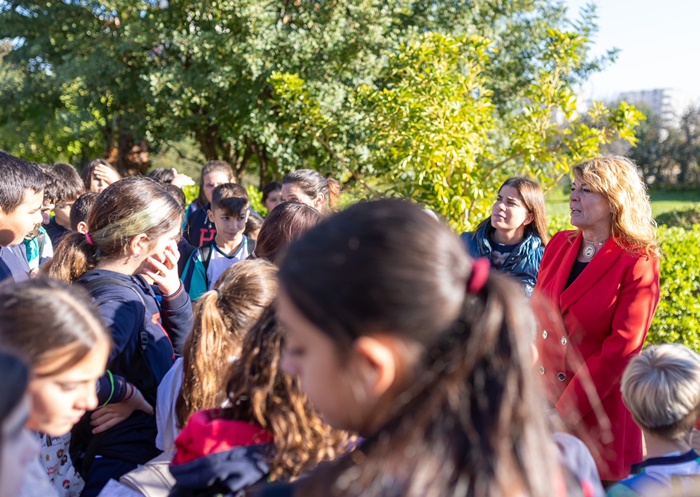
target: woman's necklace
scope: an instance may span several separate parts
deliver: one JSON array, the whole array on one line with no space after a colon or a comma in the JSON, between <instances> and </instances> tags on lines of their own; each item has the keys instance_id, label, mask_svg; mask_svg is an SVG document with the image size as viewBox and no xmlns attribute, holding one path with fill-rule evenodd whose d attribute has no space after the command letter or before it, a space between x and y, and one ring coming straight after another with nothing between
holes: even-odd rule
<instances>
[{"instance_id":1,"label":"woman's necklace","mask_svg":"<svg viewBox=\"0 0 700 497\"><path fill-rule=\"evenodd\" d=\"M598 242L593 242L589 241L584 238L583 241L584 246L583 251L584 258L591 259L603 245L608 239Z\"/></svg>"}]
</instances>

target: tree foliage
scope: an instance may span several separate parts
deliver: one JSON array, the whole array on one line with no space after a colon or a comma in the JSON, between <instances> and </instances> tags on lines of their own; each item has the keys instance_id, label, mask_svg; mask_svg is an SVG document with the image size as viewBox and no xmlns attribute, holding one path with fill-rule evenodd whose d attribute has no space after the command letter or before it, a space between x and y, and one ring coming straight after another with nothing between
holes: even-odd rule
<instances>
[{"instance_id":1,"label":"tree foliage","mask_svg":"<svg viewBox=\"0 0 700 497\"><path fill-rule=\"evenodd\" d=\"M428 33L400 46L388 56L387 63L374 86L363 85L354 93L351 105L358 128L365 132L358 148L336 153L351 176L370 176L381 192L415 199L444 216L459 230L471 227L484 218L503 179L515 174L527 174L539 180L547 188L553 186L575 164L600 153L600 146L620 138L634 141L634 129L643 115L624 102L612 110L596 102L583 117L578 113L576 96L572 88L573 75L583 64L585 40L580 34L550 29L543 50L534 66L539 67L537 75L510 110L498 106L488 68L493 67L494 43L477 35L454 36ZM325 115L298 75L277 75L275 88L281 102L294 102L285 108L296 116L294 122L320 141L330 144L337 133L334 120Z\"/></svg>"},{"instance_id":2,"label":"tree foliage","mask_svg":"<svg viewBox=\"0 0 700 497\"><path fill-rule=\"evenodd\" d=\"M311 167L366 186L368 192L401 194L421 201L463 228L481 216L496 186L506 175L525 171L549 185L575 161L588 157L615 136L629 136L639 116L625 105L613 110L595 104L586 123L577 114L573 86L614 57L613 53L598 59L590 58L590 38L595 32L595 9L587 6L573 22L562 5L554 0L518 0L496 3L486 0L335 0L331 2L300 0L215 0L204 4L179 0L63 0L40 3L19 0L0 3L0 31L12 41L0 64L0 146L30 158L47 162L59 158L82 162L97 155L112 157L124 169L144 170L148 165L147 152L174 148L176 143L193 139L204 158L230 160L238 177L256 169L262 182L298 167Z\"/></svg>"},{"instance_id":3,"label":"tree foliage","mask_svg":"<svg viewBox=\"0 0 700 497\"><path fill-rule=\"evenodd\" d=\"M657 188L679 187L684 189L696 187L700 187L700 109L693 106L687 108L681 115L677 123L671 124L663 122L660 116L656 115L647 107L641 106L647 117L646 122L639 126L635 133L637 140L636 146L629 153L641 168L648 183Z\"/></svg>"}]
</instances>

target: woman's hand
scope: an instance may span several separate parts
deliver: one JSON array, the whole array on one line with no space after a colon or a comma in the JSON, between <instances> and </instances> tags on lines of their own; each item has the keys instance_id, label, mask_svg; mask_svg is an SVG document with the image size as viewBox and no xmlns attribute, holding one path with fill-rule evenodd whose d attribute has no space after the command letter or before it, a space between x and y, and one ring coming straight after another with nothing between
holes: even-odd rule
<instances>
[{"instance_id":1,"label":"woman's hand","mask_svg":"<svg viewBox=\"0 0 700 497\"><path fill-rule=\"evenodd\" d=\"M103 164L98 164L93 171L94 176L100 179L108 185L112 184L121 179L121 177L115 170L110 167Z\"/></svg>"},{"instance_id":2,"label":"woman's hand","mask_svg":"<svg viewBox=\"0 0 700 497\"><path fill-rule=\"evenodd\" d=\"M152 279L158 286L164 295L171 295L179 290L181 283L178 273L178 268L177 263L179 258L179 254L176 243L173 240L165 249L162 257L155 256L147 257L145 266L143 269L143 273Z\"/></svg>"},{"instance_id":3,"label":"woman's hand","mask_svg":"<svg viewBox=\"0 0 700 497\"><path fill-rule=\"evenodd\" d=\"M134 411L140 410L150 415L154 415L153 407L147 402L140 391L132 385L129 386L134 389L133 394L128 400L108 405L99 409L92 413L91 418L92 433L97 434L101 433L111 428L117 424L129 418Z\"/></svg>"}]
</instances>

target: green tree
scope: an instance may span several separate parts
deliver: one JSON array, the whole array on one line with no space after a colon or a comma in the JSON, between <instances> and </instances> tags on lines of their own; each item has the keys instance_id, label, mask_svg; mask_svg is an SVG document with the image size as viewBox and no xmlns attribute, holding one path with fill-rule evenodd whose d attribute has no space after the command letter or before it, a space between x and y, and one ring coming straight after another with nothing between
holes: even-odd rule
<instances>
[{"instance_id":1,"label":"green tree","mask_svg":"<svg viewBox=\"0 0 700 497\"><path fill-rule=\"evenodd\" d=\"M650 185L661 188L670 187L692 188L700 186L700 110L692 106L688 107L681 115L677 124L663 123L661 117L653 113L648 107L642 106L642 110L647 116L646 122L642 123L635 132L636 146L630 150L629 155L640 167Z\"/></svg>"},{"instance_id":2,"label":"green tree","mask_svg":"<svg viewBox=\"0 0 700 497\"><path fill-rule=\"evenodd\" d=\"M540 72L551 29L569 29L586 39L595 32L595 9L588 7L575 22L570 21L563 6L553 0L517 0L495 4L488 0L337 0L332 2L297 0L220 0L209 2L115 0L111 2L61 0L54 2L7 1L0 4L0 32L16 43L0 67L0 146L21 152L27 143L33 158L52 161L58 153L77 159L112 153L126 165L138 164L138 150L158 151L161 146L193 137L205 158L223 158L232 162L239 177L252 165L259 168L261 181L301 165L335 173L349 170L344 156L348 150L363 152L368 131L358 127L356 91L359 87L381 88L392 52L428 32L454 36L480 36L490 40L489 61L483 69L494 108L500 116L517 111ZM298 77L322 120L306 113L306 106L284 99L289 92L280 87L280 74ZM588 41L580 45L581 63L564 75L571 83L585 78L610 58L593 59L588 56ZM10 86L8 74L18 75Z\"/></svg>"},{"instance_id":3,"label":"green tree","mask_svg":"<svg viewBox=\"0 0 700 497\"><path fill-rule=\"evenodd\" d=\"M586 41L580 34L549 29L546 47L534 65L541 69L511 110L498 107L489 69L492 63L493 42L478 36L453 36L428 33L409 43L402 44L390 54L376 86L362 85L351 99L356 125L365 132L361 147L336 153L341 162L354 177L371 177L374 186L380 193L412 198L441 214L459 231L472 227L485 216L502 181L513 174L530 174L549 189L575 164L600 153L600 146L620 138L634 142L633 129L644 115L624 102L612 111L599 102L592 106L583 120L578 112L576 97L572 88L573 76L584 61ZM280 100L295 103L286 107L297 116L293 121L323 142L332 142L336 128L333 120L325 116L302 80L295 75L277 75L274 80Z\"/></svg>"}]
</instances>

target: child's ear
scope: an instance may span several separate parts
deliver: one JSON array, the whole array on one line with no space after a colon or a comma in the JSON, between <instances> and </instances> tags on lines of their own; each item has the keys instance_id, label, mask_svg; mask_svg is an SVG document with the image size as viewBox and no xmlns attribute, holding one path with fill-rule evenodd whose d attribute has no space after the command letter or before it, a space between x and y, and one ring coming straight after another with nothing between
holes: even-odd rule
<instances>
[{"instance_id":1,"label":"child's ear","mask_svg":"<svg viewBox=\"0 0 700 497\"><path fill-rule=\"evenodd\" d=\"M142 253L147 251L150 246L150 242L147 235L144 233L140 233L131 239L129 243L130 255L135 257L139 257Z\"/></svg>"},{"instance_id":2,"label":"child's ear","mask_svg":"<svg viewBox=\"0 0 700 497\"><path fill-rule=\"evenodd\" d=\"M324 204L325 198L320 192L313 200L312 202L315 209L321 212Z\"/></svg>"},{"instance_id":3,"label":"child's ear","mask_svg":"<svg viewBox=\"0 0 700 497\"><path fill-rule=\"evenodd\" d=\"M385 343L372 336L361 336L355 342L354 347L358 366L359 380L363 387L363 390L374 398L378 398L384 395L392 386L396 378L398 364L394 355L394 351Z\"/></svg>"},{"instance_id":4,"label":"child's ear","mask_svg":"<svg viewBox=\"0 0 700 497\"><path fill-rule=\"evenodd\" d=\"M210 222L213 223L214 223L215 220L214 215L212 209L208 209L207 211L207 215Z\"/></svg>"},{"instance_id":5,"label":"child's ear","mask_svg":"<svg viewBox=\"0 0 700 497\"><path fill-rule=\"evenodd\" d=\"M78 233L84 234L88 232L88 226L86 222L82 221L81 221L77 224L76 228Z\"/></svg>"},{"instance_id":6,"label":"child's ear","mask_svg":"<svg viewBox=\"0 0 700 497\"><path fill-rule=\"evenodd\" d=\"M533 222L534 218L534 214L531 212L529 212L526 217L525 222L524 220L523 225L528 225Z\"/></svg>"}]
</instances>

